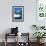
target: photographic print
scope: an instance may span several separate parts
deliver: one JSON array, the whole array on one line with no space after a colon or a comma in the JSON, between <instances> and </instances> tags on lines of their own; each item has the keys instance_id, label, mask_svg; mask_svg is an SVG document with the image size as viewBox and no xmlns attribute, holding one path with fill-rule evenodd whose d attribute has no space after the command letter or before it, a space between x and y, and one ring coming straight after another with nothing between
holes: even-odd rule
<instances>
[{"instance_id":1,"label":"photographic print","mask_svg":"<svg viewBox=\"0 0 46 46\"><path fill-rule=\"evenodd\" d=\"M24 6L12 6L12 21L15 22L23 22L24 20Z\"/></svg>"}]
</instances>

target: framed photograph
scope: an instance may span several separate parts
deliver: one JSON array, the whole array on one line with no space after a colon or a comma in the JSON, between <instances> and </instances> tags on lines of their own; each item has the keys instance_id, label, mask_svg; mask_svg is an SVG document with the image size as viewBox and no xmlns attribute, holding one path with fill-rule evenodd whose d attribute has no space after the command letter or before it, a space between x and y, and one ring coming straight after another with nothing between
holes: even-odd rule
<instances>
[{"instance_id":1,"label":"framed photograph","mask_svg":"<svg viewBox=\"0 0 46 46\"><path fill-rule=\"evenodd\" d=\"M24 20L24 6L12 6L12 21L15 22L23 22Z\"/></svg>"}]
</instances>

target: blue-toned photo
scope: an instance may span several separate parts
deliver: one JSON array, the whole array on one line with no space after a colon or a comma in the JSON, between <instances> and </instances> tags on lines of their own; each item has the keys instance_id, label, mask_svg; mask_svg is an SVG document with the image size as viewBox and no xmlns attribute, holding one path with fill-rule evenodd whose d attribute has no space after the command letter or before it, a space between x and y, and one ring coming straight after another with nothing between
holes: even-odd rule
<instances>
[{"instance_id":1,"label":"blue-toned photo","mask_svg":"<svg viewBox=\"0 0 46 46\"><path fill-rule=\"evenodd\" d=\"M18 22L24 21L24 6L13 6L12 9L12 13L13 11L12 16L14 23L15 21Z\"/></svg>"},{"instance_id":2,"label":"blue-toned photo","mask_svg":"<svg viewBox=\"0 0 46 46\"><path fill-rule=\"evenodd\" d=\"M22 19L22 8L15 8L15 17L16 15L15 19Z\"/></svg>"}]
</instances>

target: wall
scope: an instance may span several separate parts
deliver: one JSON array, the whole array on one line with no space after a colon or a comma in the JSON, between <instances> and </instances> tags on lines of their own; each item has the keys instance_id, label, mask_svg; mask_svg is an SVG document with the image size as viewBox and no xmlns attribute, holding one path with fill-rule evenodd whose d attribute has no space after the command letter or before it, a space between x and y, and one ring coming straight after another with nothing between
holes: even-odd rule
<instances>
[{"instance_id":1,"label":"wall","mask_svg":"<svg viewBox=\"0 0 46 46\"><path fill-rule=\"evenodd\" d=\"M31 37L32 37L32 32L33 32L30 26L33 24L36 24L36 0L35 1L33 0L21 0L17 2L17 0L0 0L0 34L2 34L6 32L10 32L9 28L13 27L17 27L15 26L19 27L19 32L29 32ZM18 5L23 6L24 6L24 22L12 22L12 6L20 6ZM1 38L1 37L0 36L0 38Z\"/></svg>"}]
</instances>

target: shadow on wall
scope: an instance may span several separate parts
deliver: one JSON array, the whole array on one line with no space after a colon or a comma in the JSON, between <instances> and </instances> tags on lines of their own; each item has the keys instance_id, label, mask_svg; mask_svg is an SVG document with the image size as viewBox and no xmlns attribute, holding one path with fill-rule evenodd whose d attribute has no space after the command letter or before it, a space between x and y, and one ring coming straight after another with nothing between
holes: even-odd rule
<instances>
[{"instance_id":1,"label":"shadow on wall","mask_svg":"<svg viewBox=\"0 0 46 46\"><path fill-rule=\"evenodd\" d=\"M11 28L8 28L7 30L6 28L2 34L9 33L11 32Z\"/></svg>"}]
</instances>

